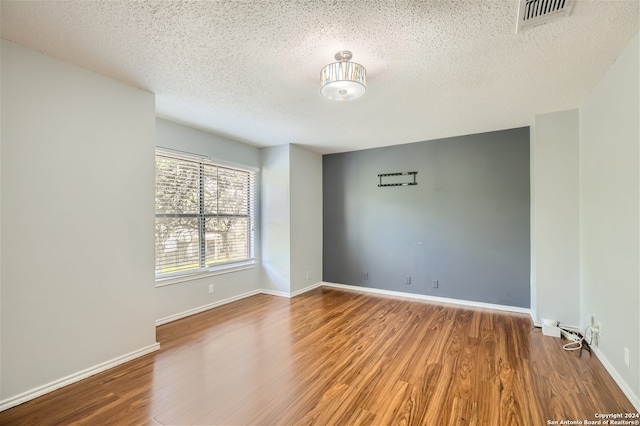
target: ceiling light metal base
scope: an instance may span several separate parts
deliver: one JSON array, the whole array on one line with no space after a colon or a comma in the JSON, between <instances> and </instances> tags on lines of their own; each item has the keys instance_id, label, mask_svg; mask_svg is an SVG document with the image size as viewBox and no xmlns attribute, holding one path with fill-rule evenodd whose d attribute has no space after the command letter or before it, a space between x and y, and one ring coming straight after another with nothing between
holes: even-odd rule
<instances>
[{"instance_id":1,"label":"ceiling light metal base","mask_svg":"<svg viewBox=\"0 0 640 426\"><path fill-rule=\"evenodd\" d=\"M352 52L345 50L346 51L342 51L335 53L334 58L339 62L343 62L350 61L352 58Z\"/></svg>"}]
</instances>

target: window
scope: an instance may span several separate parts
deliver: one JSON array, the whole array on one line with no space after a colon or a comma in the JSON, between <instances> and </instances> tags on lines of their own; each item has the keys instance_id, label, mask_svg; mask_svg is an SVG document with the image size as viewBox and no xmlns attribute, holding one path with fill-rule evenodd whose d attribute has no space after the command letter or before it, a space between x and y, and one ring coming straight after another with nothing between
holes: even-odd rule
<instances>
[{"instance_id":1,"label":"window","mask_svg":"<svg viewBox=\"0 0 640 426\"><path fill-rule=\"evenodd\" d=\"M256 172L219 165L205 158L194 157L157 149L156 154L156 213L155 217L156 243L156 279L210 271L216 267L254 261L255 236L255 192Z\"/></svg>"}]
</instances>

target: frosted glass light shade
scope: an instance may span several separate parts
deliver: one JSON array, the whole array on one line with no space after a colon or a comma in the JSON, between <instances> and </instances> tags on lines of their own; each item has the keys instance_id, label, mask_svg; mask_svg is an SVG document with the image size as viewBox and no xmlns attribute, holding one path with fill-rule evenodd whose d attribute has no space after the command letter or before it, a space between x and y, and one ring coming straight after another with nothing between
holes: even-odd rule
<instances>
[{"instance_id":1,"label":"frosted glass light shade","mask_svg":"<svg viewBox=\"0 0 640 426\"><path fill-rule=\"evenodd\" d=\"M329 64L322 69L321 74L321 94L329 99L342 101L355 99L365 94L366 89L366 69L362 65L352 62L342 61Z\"/></svg>"}]
</instances>

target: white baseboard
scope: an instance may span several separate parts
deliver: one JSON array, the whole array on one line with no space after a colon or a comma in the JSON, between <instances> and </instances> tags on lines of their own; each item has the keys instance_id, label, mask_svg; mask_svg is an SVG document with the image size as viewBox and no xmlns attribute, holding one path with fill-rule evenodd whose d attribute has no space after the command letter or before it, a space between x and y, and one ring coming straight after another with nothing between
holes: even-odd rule
<instances>
[{"instance_id":1,"label":"white baseboard","mask_svg":"<svg viewBox=\"0 0 640 426\"><path fill-rule=\"evenodd\" d=\"M273 296L289 298L292 297L290 293L274 290L266 289L262 289L258 292L261 294L264 294Z\"/></svg>"},{"instance_id":2,"label":"white baseboard","mask_svg":"<svg viewBox=\"0 0 640 426\"><path fill-rule=\"evenodd\" d=\"M89 368L27 391L4 400L0 401L0 411L3 411L53 391L84 379L91 376L153 352L159 350L160 344L156 343L148 346L118 357Z\"/></svg>"},{"instance_id":3,"label":"white baseboard","mask_svg":"<svg viewBox=\"0 0 640 426\"><path fill-rule=\"evenodd\" d=\"M626 382L625 382L617 371L598 347L594 346L591 346L592 351L597 357L614 380L633 405L638 412L640 412L640 396L636 395Z\"/></svg>"},{"instance_id":4,"label":"white baseboard","mask_svg":"<svg viewBox=\"0 0 640 426\"><path fill-rule=\"evenodd\" d=\"M373 288L333 283L327 282L323 282L322 285L335 288L355 291L376 294L399 297L409 298L426 301L449 304L460 306L465 306L512 312L519 313L530 314L530 309L526 308L472 301L440 297L418 294L395 291Z\"/></svg>"},{"instance_id":5,"label":"white baseboard","mask_svg":"<svg viewBox=\"0 0 640 426\"><path fill-rule=\"evenodd\" d=\"M301 289L294 292L290 292L290 293L272 290L266 289L262 289L259 293L270 295L282 297L291 298L307 292L324 285L323 281L316 283Z\"/></svg>"},{"instance_id":6,"label":"white baseboard","mask_svg":"<svg viewBox=\"0 0 640 426\"><path fill-rule=\"evenodd\" d=\"M196 308L169 316L156 320L156 326L164 324L196 314L229 303L259 294L265 294L280 297L292 298L322 286L368 293L392 296L409 298L426 301L450 304L460 306L466 306L496 310L519 313L530 314L530 310L525 308L471 301L402 292L334 283L322 281L291 293L267 289L260 289L222 300Z\"/></svg>"},{"instance_id":7,"label":"white baseboard","mask_svg":"<svg viewBox=\"0 0 640 426\"><path fill-rule=\"evenodd\" d=\"M302 294L322 286L325 283L321 282L319 282L301 289L291 293L289 297L294 297Z\"/></svg>"},{"instance_id":8,"label":"white baseboard","mask_svg":"<svg viewBox=\"0 0 640 426\"><path fill-rule=\"evenodd\" d=\"M158 326L209 310L214 308L220 306L236 301L252 296L265 292L262 290L254 290L252 291L235 296L195 308L155 320L155 325Z\"/></svg>"},{"instance_id":9,"label":"white baseboard","mask_svg":"<svg viewBox=\"0 0 640 426\"><path fill-rule=\"evenodd\" d=\"M158 326L209 310L226 304L259 294L264 294L281 297L291 298L319 287L323 285L323 281L317 283L291 293L283 292L274 290L264 289L255 290L215 302L195 308L155 320L155 325Z\"/></svg>"}]
</instances>

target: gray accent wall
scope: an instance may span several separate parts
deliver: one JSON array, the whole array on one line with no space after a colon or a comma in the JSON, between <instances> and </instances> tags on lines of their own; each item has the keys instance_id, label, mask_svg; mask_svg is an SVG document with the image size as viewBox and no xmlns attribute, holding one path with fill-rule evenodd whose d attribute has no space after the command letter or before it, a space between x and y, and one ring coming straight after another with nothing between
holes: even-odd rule
<instances>
[{"instance_id":1,"label":"gray accent wall","mask_svg":"<svg viewBox=\"0 0 640 426\"><path fill-rule=\"evenodd\" d=\"M325 155L323 159L323 280L329 282L526 308L530 308L530 220L529 127L344 153ZM378 174L417 171L417 186L378 187ZM436 279L439 287L432 287Z\"/></svg>"}]
</instances>

